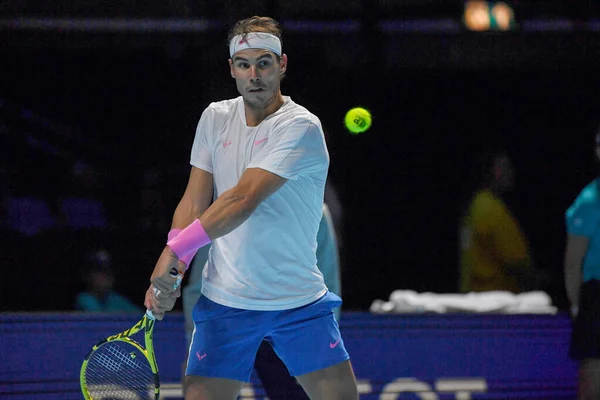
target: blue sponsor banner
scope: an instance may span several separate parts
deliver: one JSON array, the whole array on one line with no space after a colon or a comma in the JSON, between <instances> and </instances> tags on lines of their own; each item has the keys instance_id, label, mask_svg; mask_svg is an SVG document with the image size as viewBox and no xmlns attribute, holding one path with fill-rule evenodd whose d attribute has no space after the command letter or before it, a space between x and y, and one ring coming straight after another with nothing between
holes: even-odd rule
<instances>
[{"instance_id":1,"label":"blue sponsor banner","mask_svg":"<svg viewBox=\"0 0 600 400\"><path fill-rule=\"evenodd\" d=\"M577 365L568 358L568 347L571 325L567 315L374 315L367 313L344 313L340 323L345 344L351 356L362 399L390 400L395 399L572 399L576 397ZM78 314L0 314L0 398L19 399L82 399L79 388L79 369L86 354L97 341L131 327L140 317L136 315L123 316ZM155 350L160 371L163 399L181 399L180 373L186 353L182 314L170 313L155 329ZM263 393L260 382L254 378L242 391L243 398L262 397Z\"/></svg>"}]
</instances>

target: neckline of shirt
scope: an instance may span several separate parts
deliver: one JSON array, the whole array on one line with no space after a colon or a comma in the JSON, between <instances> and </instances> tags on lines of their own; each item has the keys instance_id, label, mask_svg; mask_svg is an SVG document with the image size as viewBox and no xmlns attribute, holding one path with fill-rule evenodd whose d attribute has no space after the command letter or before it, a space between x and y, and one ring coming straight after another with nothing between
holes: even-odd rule
<instances>
[{"instance_id":1,"label":"neckline of shirt","mask_svg":"<svg viewBox=\"0 0 600 400\"><path fill-rule=\"evenodd\" d=\"M239 115L246 130L254 130L260 127L263 122L268 120L280 113L284 111L287 106L292 103L291 96L282 96L284 101L280 108L273 113L268 116L256 126L247 126L246 121L245 109L243 99L240 95L240 110Z\"/></svg>"}]
</instances>

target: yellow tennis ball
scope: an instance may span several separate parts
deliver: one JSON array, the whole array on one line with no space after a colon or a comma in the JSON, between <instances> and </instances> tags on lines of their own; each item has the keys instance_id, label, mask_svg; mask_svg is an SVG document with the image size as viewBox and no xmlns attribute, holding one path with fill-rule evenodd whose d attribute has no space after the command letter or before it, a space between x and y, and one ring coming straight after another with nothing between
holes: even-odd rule
<instances>
[{"instance_id":1,"label":"yellow tennis ball","mask_svg":"<svg viewBox=\"0 0 600 400\"><path fill-rule=\"evenodd\" d=\"M351 109L346 113L344 121L347 129L353 134L358 134L363 132L369 129L372 123L372 118L371 114L367 109L360 107L356 107Z\"/></svg>"}]
</instances>

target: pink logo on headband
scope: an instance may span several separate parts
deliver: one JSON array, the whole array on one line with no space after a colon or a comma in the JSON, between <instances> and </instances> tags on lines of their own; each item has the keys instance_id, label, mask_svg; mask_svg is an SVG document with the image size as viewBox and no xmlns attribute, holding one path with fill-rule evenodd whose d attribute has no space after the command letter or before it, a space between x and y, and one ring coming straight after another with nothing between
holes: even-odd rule
<instances>
[{"instance_id":1,"label":"pink logo on headband","mask_svg":"<svg viewBox=\"0 0 600 400\"><path fill-rule=\"evenodd\" d=\"M282 54L281 47L281 42L279 38L272 34L264 32L248 32L248 33L236 35L231 40L229 47L230 52L229 53L231 57L238 51L246 49L262 49L271 51L279 56ZM252 43L250 43L250 39L252 39Z\"/></svg>"}]
</instances>

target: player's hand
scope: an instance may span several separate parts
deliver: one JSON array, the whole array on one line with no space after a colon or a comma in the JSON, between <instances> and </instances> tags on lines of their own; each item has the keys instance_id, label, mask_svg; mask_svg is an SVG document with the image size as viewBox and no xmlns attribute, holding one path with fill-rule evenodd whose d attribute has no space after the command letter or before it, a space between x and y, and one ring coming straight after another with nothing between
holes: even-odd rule
<instances>
[{"instance_id":1,"label":"player's hand","mask_svg":"<svg viewBox=\"0 0 600 400\"><path fill-rule=\"evenodd\" d=\"M173 309L177 299L182 294L179 286L174 292L169 295L163 293L151 284L146 292L144 304L148 310L152 311L152 312L156 320L162 320L164 316L165 312L170 311Z\"/></svg>"},{"instance_id":2,"label":"player's hand","mask_svg":"<svg viewBox=\"0 0 600 400\"><path fill-rule=\"evenodd\" d=\"M166 246L156 264L150 280L154 287L158 289L162 293L167 296L173 293L179 286L183 278L183 275L186 269L186 265L180 261L173 251L167 246Z\"/></svg>"}]
</instances>

